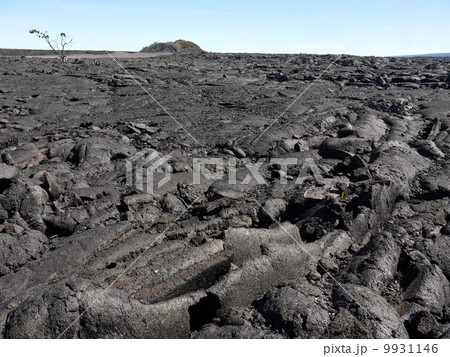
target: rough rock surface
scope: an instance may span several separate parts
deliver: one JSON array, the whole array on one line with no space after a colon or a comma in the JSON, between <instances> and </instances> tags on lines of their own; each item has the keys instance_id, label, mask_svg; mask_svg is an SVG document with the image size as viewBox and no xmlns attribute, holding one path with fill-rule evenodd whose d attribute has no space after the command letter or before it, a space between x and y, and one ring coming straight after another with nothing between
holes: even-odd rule
<instances>
[{"instance_id":1,"label":"rough rock surface","mask_svg":"<svg viewBox=\"0 0 450 357\"><path fill-rule=\"evenodd\" d=\"M0 338L449 338L450 319L450 152L449 59L342 57L324 74L334 56L221 54L207 53L120 59L123 69L109 58L90 56L66 63L47 57L28 57L2 49L0 99ZM294 104L289 106L319 75L320 79ZM140 86L156 97L163 110Z\"/></svg>"}]
</instances>

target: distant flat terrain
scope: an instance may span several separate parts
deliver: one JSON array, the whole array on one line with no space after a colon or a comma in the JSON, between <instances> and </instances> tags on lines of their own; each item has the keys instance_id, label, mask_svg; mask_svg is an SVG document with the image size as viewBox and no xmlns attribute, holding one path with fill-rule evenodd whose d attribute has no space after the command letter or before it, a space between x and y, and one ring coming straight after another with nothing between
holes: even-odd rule
<instances>
[{"instance_id":1,"label":"distant flat terrain","mask_svg":"<svg viewBox=\"0 0 450 357\"><path fill-rule=\"evenodd\" d=\"M450 53L431 53L433 54L428 54L410 55L400 56L400 57L419 58L448 58L450 57Z\"/></svg>"},{"instance_id":2,"label":"distant flat terrain","mask_svg":"<svg viewBox=\"0 0 450 357\"><path fill-rule=\"evenodd\" d=\"M167 52L155 53L149 53L126 51L108 51L108 53L105 51L78 51L67 51L66 53L68 58L100 58L112 56L116 58L143 58L160 56L172 54ZM53 51L49 50L11 49L0 49L0 56L20 56L33 57L37 56L47 58L57 58Z\"/></svg>"}]
</instances>

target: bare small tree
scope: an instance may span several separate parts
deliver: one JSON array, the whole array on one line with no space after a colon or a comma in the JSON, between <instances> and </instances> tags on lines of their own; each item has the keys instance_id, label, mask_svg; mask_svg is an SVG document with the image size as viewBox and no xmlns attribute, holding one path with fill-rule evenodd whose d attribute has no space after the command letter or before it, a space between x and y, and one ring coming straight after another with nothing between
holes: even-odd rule
<instances>
[{"instance_id":1,"label":"bare small tree","mask_svg":"<svg viewBox=\"0 0 450 357\"><path fill-rule=\"evenodd\" d=\"M66 34L62 32L61 34L60 32L60 43L59 43L55 40L50 39L50 38L46 31L44 32L35 29L31 29L28 33L33 34L40 38L44 39L49 46L60 58L62 62L67 62L67 57L65 53L65 48L68 44L72 43L73 39L67 40Z\"/></svg>"}]
</instances>

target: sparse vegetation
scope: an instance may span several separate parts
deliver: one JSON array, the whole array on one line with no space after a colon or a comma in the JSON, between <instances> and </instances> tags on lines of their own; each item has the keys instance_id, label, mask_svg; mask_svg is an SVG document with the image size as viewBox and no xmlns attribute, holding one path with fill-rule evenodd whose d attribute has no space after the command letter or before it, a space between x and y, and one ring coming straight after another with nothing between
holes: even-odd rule
<instances>
[{"instance_id":1,"label":"sparse vegetation","mask_svg":"<svg viewBox=\"0 0 450 357\"><path fill-rule=\"evenodd\" d=\"M198 45L193 42L180 39L180 40L175 41L175 45L180 47L180 52L204 52Z\"/></svg>"},{"instance_id":2,"label":"sparse vegetation","mask_svg":"<svg viewBox=\"0 0 450 357\"><path fill-rule=\"evenodd\" d=\"M67 62L67 57L65 53L65 48L68 44L72 43L73 39L67 40L66 34L63 32L60 33L60 40L59 45L56 40L50 39L50 38L46 31L44 32L35 29L31 29L28 33L33 34L40 38L44 39L49 46L60 58L62 62Z\"/></svg>"},{"instance_id":3,"label":"sparse vegetation","mask_svg":"<svg viewBox=\"0 0 450 357\"><path fill-rule=\"evenodd\" d=\"M174 42L154 42L152 45L144 47L140 52L163 52L197 53L204 52L198 45L191 41L188 41L180 39Z\"/></svg>"}]
</instances>

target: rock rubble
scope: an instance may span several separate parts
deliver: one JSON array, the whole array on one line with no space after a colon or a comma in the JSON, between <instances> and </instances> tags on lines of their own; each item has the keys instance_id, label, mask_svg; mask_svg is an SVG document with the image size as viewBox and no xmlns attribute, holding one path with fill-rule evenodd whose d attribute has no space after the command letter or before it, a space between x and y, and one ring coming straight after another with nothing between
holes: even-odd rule
<instances>
[{"instance_id":1,"label":"rock rubble","mask_svg":"<svg viewBox=\"0 0 450 357\"><path fill-rule=\"evenodd\" d=\"M449 59L343 57L298 101L288 106L334 60L333 56L222 54L205 53L122 59L126 74L110 59L99 61L81 57L75 64L63 64L48 58L20 57L3 50L0 55L3 70L0 94L0 334L2 338L448 338L450 334L450 164ZM153 183L133 175L155 158L168 157L154 168ZM173 119L138 86L144 86L169 112ZM194 159L202 160L207 171L198 172ZM171 176L164 184L149 192L149 186ZM136 165L130 174L127 165Z\"/></svg>"}]
</instances>

